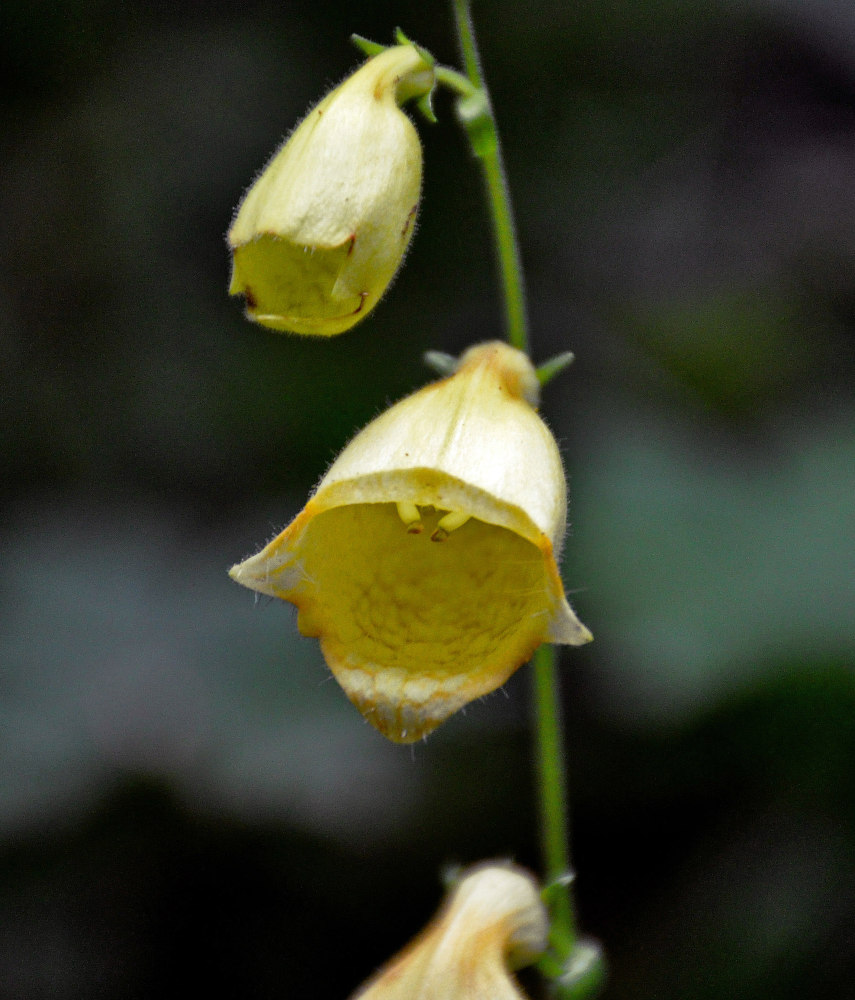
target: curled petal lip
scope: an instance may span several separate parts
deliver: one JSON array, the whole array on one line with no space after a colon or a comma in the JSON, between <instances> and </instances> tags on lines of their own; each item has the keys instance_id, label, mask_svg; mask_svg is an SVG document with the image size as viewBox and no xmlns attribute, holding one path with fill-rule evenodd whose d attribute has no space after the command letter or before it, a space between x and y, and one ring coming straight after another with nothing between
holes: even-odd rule
<instances>
[{"instance_id":1,"label":"curled petal lip","mask_svg":"<svg viewBox=\"0 0 855 1000\"><path fill-rule=\"evenodd\" d=\"M231 571L237 581L292 603L299 609L298 624L302 634L319 637L326 660L351 700L379 730L396 741L407 742L420 738L464 704L495 689L528 658L544 638L560 596L560 583L538 547L511 530L470 518L441 542L432 539L443 512L426 507L420 510L427 529L418 535L408 532L393 502L343 505L319 511L315 503L264 551Z\"/></svg>"},{"instance_id":2,"label":"curled petal lip","mask_svg":"<svg viewBox=\"0 0 855 1000\"><path fill-rule=\"evenodd\" d=\"M304 316L268 314L253 311L253 318L262 325L273 326L281 325L287 329L300 324L308 326L312 324L311 320ZM363 309L365 298L364 294L360 305L355 309L349 312L323 318L322 322L317 320L317 325L335 325L347 322L358 315ZM249 290L244 293L247 294Z\"/></svg>"}]
</instances>

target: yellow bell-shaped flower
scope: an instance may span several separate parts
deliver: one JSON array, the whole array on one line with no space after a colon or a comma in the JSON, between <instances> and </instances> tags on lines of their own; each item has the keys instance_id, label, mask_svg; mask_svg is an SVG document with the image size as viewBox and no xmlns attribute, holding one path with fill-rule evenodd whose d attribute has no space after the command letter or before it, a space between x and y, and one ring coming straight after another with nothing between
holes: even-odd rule
<instances>
[{"instance_id":1,"label":"yellow bell-shaped flower","mask_svg":"<svg viewBox=\"0 0 855 1000\"><path fill-rule=\"evenodd\" d=\"M429 92L434 84L434 71L425 54L410 43L391 47L367 61L311 111L273 158L246 194L237 212L227 237L234 257L230 293L244 295L248 317L275 330L331 336L345 331L369 313L385 291L402 260L413 231L421 189L422 151L416 130L397 103Z\"/></svg>"},{"instance_id":2,"label":"yellow bell-shaped flower","mask_svg":"<svg viewBox=\"0 0 855 1000\"><path fill-rule=\"evenodd\" d=\"M547 949L548 918L534 879L524 870L508 865L494 865L472 869L457 885L439 914L417 938L353 996L351 1000L525 1000L511 971L532 963Z\"/></svg>"},{"instance_id":3,"label":"yellow bell-shaped flower","mask_svg":"<svg viewBox=\"0 0 855 1000\"><path fill-rule=\"evenodd\" d=\"M350 699L376 728L395 742L414 742L468 702L501 686L543 641L580 645L593 638L566 602L555 559L565 535L566 495L563 469L556 441L536 411L539 383L528 357L500 341L470 347L453 375L428 385L393 406L362 430L337 458L298 517L262 551L230 570L236 582L291 602L299 609L298 626L303 635L319 637L326 662Z\"/></svg>"}]
</instances>

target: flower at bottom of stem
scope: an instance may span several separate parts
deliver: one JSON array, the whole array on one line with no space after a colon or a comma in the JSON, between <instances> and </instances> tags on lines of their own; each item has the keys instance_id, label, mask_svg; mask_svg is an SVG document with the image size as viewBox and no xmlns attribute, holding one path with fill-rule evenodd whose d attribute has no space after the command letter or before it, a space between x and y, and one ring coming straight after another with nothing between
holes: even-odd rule
<instances>
[{"instance_id":1,"label":"flower at bottom of stem","mask_svg":"<svg viewBox=\"0 0 855 1000\"><path fill-rule=\"evenodd\" d=\"M350 1000L524 1000L524 996L511 971L532 963L547 949L548 918L535 881L530 874L514 866L492 864L475 868L464 874L435 918L418 937L354 995Z\"/></svg>"},{"instance_id":2,"label":"flower at bottom of stem","mask_svg":"<svg viewBox=\"0 0 855 1000\"><path fill-rule=\"evenodd\" d=\"M592 637L566 602L554 555L564 536L566 499L563 470L555 441L529 400L536 381L529 359L505 344L478 345L465 353L456 373L417 392L392 407L365 428L342 452L298 517L262 551L230 570L234 579L248 587L293 603L299 609L298 626L303 635L319 637L327 663L350 699L377 729L397 743L419 740L465 704L498 688L545 641L581 645Z\"/></svg>"}]
</instances>

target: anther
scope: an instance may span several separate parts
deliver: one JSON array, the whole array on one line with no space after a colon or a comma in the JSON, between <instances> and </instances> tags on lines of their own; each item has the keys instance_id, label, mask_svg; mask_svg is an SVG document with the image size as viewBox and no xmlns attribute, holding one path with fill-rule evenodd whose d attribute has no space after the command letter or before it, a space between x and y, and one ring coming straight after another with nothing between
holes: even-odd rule
<instances>
[{"instance_id":1,"label":"anther","mask_svg":"<svg viewBox=\"0 0 855 1000\"><path fill-rule=\"evenodd\" d=\"M418 508L415 504L406 501L396 502L396 507L398 515L410 534L420 534L423 530L423 525Z\"/></svg>"},{"instance_id":2,"label":"anther","mask_svg":"<svg viewBox=\"0 0 855 1000\"><path fill-rule=\"evenodd\" d=\"M444 541L450 533L458 529L470 519L471 515L458 511L451 511L443 516L438 522L437 526L431 536L431 540L437 542Z\"/></svg>"}]
</instances>

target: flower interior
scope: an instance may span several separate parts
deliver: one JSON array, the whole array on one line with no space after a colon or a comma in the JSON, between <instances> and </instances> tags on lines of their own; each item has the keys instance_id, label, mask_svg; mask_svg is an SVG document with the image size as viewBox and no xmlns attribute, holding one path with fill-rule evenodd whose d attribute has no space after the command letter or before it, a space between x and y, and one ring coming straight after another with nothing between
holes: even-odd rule
<instances>
[{"instance_id":1,"label":"flower interior","mask_svg":"<svg viewBox=\"0 0 855 1000\"><path fill-rule=\"evenodd\" d=\"M535 544L511 531L456 511L445 511L404 502L353 504L329 509L312 517L296 547L302 580L284 596L299 607L298 628L306 636L319 636L326 660L352 701L379 730L398 742L418 740L465 703L500 686L544 639L556 603L543 554Z\"/></svg>"},{"instance_id":2,"label":"flower interior","mask_svg":"<svg viewBox=\"0 0 855 1000\"><path fill-rule=\"evenodd\" d=\"M255 321L275 329L308 332L336 333L353 324L353 317L363 309L365 295L351 294L336 298L335 293L337 280L352 250L353 238L338 246L313 248L297 245L284 238L265 233L234 250L235 265L230 293L244 295L248 312Z\"/></svg>"}]
</instances>

